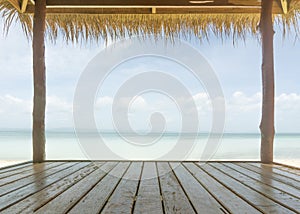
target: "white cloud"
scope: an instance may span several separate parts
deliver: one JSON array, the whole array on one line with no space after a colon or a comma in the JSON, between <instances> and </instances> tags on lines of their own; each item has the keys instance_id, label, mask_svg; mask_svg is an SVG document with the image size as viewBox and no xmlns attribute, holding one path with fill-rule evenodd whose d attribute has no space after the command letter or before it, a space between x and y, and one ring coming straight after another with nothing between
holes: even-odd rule
<instances>
[{"instance_id":1,"label":"white cloud","mask_svg":"<svg viewBox=\"0 0 300 214\"><path fill-rule=\"evenodd\" d=\"M300 95L299 95L295 93L287 94L284 93L276 97L276 104L277 110L282 111L300 111Z\"/></svg>"},{"instance_id":2,"label":"white cloud","mask_svg":"<svg viewBox=\"0 0 300 214\"><path fill-rule=\"evenodd\" d=\"M277 96L275 100L276 104L275 111L276 109L276 129L277 131L286 132L292 132L299 133L300 131L300 125L299 127L300 121L300 94L290 93L292 94L286 94L284 93L278 96Z\"/></svg>"},{"instance_id":3,"label":"white cloud","mask_svg":"<svg viewBox=\"0 0 300 214\"><path fill-rule=\"evenodd\" d=\"M151 109L151 102L149 105L146 101L142 96L128 97L113 98L108 96L104 96L97 99L96 104L96 108L105 107L112 107L112 105L116 105L113 107L116 109L125 109L129 108L131 112L143 110L141 111L146 111Z\"/></svg>"},{"instance_id":4,"label":"white cloud","mask_svg":"<svg viewBox=\"0 0 300 214\"><path fill-rule=\"evenodd\" d=\"M101 97L96 100L96 104L95 105L96 109L98 109L102 107L104 107L111 106L113 102L113 98L108 96L103 96L105 97Z\"/></svg>"},{"instance_id":5,"label":"white cloud","mask_svg":"<svg viewBox=\"0 0 300 214\"><path fill-rule=\"evenodd\" d=\"M17 97L9 94L7 94L3 96L0 96L0 128L26 128L31 127L31 120L32 102Z\"/></svg>"},{"instance_id":6,"label":"white cloud","mask_svg":"<svg viewBox=\"0 0 300 214\"><path fill-rule=\"evenodd\" d=\"M1 116L0 125L1 128L22 128L27 129L31 127L32 115L32 111L33 103L31 99L26 100L12 95L8 94L0 97L0 118ZM46 115L46 123L50 128L70 127L72 126L72 103L66 101L56 96L47 96Z\"/></svg>"},{"instance_id":7,"label":"white cloud","mask_svg":"<svg viewBox=\"0 0 300 214\"><path fill-rule=\"evenodd\" d=\"M51 113L64 112L71 113L72 111L72 103L68 103L68 102L56 96L47 96L47 102L46 109L47 113Z\"/></svg>"},{"instance_id":8,"label":"white cloud","mask_svg":"<svg viewBox=\"0 0 300 214\"><path fill-rule=\"evenodd\" d=\"M211 101L207 93L199 93L195 95L194 94L193 99L197 107L198 113L201 114L205 114L209 112L211 112L211 107L212 109L211 102Z\"/></svg>"},{"instance_id":9,"label":"white cloud","mask_svg":"<svg viewBox=\"0 0 300 214\"><path fill-rule=\"evenodd\" d=\"M137 96L129 102L127 98L121 99L116 102L119 108L127 108L126 104L130 103L129 114L132 125L136 126L136 129L146 128L150 125L148 121L150 116L154 112L160 112L164 116L169 127L176 128L181 127L177 123L181 123L181 116L187 116L191 105L191 99L179 99L188 111L181 113L171 99L162 99L158 97L149 97ZM243 92L237 91L230 96L226 101L226 131L233 132L257 132L261 115L261 93L257 93L252 95L247 95ZM9 94L0 96L0 114L1 118L0 123L0 128L26 128L31 127L32 100L28 100ZM275 98L276 104L276 128L277 132L300 132L300 94L292 93L288 94L282 93ZM48 128L73 127L72 108L72 102L57 96L52 95L47 97L46 118ZM210 129L210 121L212 117L211 104L209 97L206 93L198 93L193 96L193 100L195 101L197 108L202 130L206 131ZM105 125L104 129L111 129L112 127L106 124L112 124L112 120L110 109L113 103L113 98L108 96L97 98L95 111L106 116L99 117ZM100 111L96 110L101 107Z\"/></svg>"},{"instance_id":10,"label":"white cloud","mask_svg":"<svg viewBox=\"0 0 300 214\"><path fill-rule=\"evenodd\" d=\"M257 93L253 95L248 96L242 92L238 91L236 92L234 92L232 96L226 101L228 111L232 112L236 112L238 114L244 112L258 111L261 107L261 103L262 95L261 93Z\"/></svg>"},{"instance_id":11,"label":"white cloud","mask_svg":"<svg viewBox=\"0 0 300 214\"><path fill-rule=\"evenodd\" d=\"M247 95L242 92L236 92L227 100L227 104L226 119L227 117L226 126L228 131L232 131L259 132L259 125L261 117L261 110L262 94L258 93L251 95ZM275 128L277 132L300 132L300 94L293 93L287 94L283 93L275 97Z\"/></svg>"},{"instance_id":12,"label":"white cloud","mask_svg":"<svg viewBox=\"0 0 300 214\"><path fill-rule=\"evenodd\" d=\"M148 109L149 104L147 104L146 100L141 96L135 96L131 101L129 104L129 105L131 112L142 110L144 110Z\"/></svg>"},{"instance_id":13,"label":"white cloud","mask_svg":"<svg viewBox=\"0 0 300 214\"><path fill-rule=\"evenodd\" d=\"M0 109L2 113L7 114L14 114L27 113L31 112L32 107L32 103L30 101L19 98L9 94L7 94L3 96L0 96Z\"/></svg>"}]
</instances>

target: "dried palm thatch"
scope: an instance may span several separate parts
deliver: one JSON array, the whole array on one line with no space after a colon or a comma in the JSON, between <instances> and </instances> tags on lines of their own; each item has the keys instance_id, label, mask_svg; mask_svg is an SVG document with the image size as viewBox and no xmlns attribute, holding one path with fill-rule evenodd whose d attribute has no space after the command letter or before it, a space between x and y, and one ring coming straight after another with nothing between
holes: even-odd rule
<instances>
[{"instance_id":1,"label":"dried palm thatch","mask_svg":"<svg viewBox=\"0 0 300 214\"><path fill-rule=\"evenodd\" d=\"M181 38L179 37L189 38L196 35L200 40L207 39L212 34L221 38L227 38L231 37L235 40L237 38L244 38L248 35L258 35L259 14L121 14L117 15L99 14L47 14L46 21L47 25L46 30L46 34L51 41L55 41L60 35L67 41L78 42L105 40L109 39L113 40L135 35L146 37L151 35L157 38L163 36L166 38ZM5 32L8 32L10 26L15 21L21 24L23 30L28 38L31 38L32 33L33 19L32 14L20 13L6 0L0 0L0 12L4 21L4 26ZM289 14L274 15L274 24L279 26L283 34L293 29L298 35L300 32L298 25L300 14L300 3L291 4Z\"/></svg>"}]
</instances>

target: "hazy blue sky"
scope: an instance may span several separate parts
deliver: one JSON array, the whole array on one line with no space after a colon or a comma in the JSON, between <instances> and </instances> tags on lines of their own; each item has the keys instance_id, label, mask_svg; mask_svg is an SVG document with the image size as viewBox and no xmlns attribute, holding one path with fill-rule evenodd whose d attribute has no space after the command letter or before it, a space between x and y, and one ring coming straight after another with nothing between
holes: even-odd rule
<instances>
[{"instance_id":1,"label":"hazy blue sky","mask_svg":"<svg viewBox=\"0 0 300 214\"><path fill-rule=\"evenodd\" d=\"M261 73L260 69L261 59L261 49L257 40L249 37L244 44L242 40L234 47L231 40L221 41L213 37L209 42L198 43L192 40L191 44L202 53L210 63L219 79L226 98L226 117L225 132L258 132L261 110ZM26 39L18 26L13 26L7 38L0 31L0 65L1 69L0 82L0 129L13 128L23 128L27 129L31 127L32 91L32 58L31 43ZM59 41L55 44L46 44L47 82L47 129L73 128L72 103L76 84L82 72L90 60L104 48L104 44L95 44L83 46L67 44ZM276 107L276 132L300 132L300 45L300 41L294 42L294 37L287 38L283 41L281 36L279 32L275 36ZM183 70L167 61L156 59L151 60L144 58L120 66L114 70L102 89L100 89L95 106L95 116L100 128L105 129L112 129L112 123L110 115L110 109L113 97L112 91L118 89L118 83L125 79L136 70L146 70L157 69L161 71L170 72L182 79L192 93L198 107L201 131L206 131L210 129L211 114L209 100L202 86L196 83L192 76L182 74ZM172 131L180 130L180 113L172 101L161 94L146 94L136 98L132 103L132 108L130 112L130 121L134 129L149 129L148 119L151 112L158 111L164 113L167 123L167 130Z\"/></svg>"}]
</instances>

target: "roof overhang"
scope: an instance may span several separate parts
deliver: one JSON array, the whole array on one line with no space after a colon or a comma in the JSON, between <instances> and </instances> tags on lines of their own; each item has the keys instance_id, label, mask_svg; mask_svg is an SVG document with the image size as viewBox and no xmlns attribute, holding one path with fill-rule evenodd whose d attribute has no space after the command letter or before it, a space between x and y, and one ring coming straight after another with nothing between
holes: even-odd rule
<instances>
[{"instance_id":1,"label":"roof overhang","mask_svg":"<svg viewBox=\"0 0 300 214\"><path fill-rule=\"evenodd\" d=\"M221 14L236 13L260 13L261 9L261 0L174 0L108 0L47 0L47 13L52 13L57 14L61 13L74 14L206 14L217 13ZM19 12L26 13L34 13L34 0L8 0ZM276 14L287 13L289 9L289 4L291 0L275 0L273 6L273 13Z\"/></svg>"}]
</instances>

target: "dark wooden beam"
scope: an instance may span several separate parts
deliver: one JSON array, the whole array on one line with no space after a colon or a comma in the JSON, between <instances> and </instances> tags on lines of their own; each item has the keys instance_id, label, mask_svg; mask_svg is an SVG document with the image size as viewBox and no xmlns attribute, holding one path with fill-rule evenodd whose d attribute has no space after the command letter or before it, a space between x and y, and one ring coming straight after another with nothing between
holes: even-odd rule
<instances>
[{"instance_id":1,"label":"dark wooden beam","mask_svg":"<svg viewBox=\"0 0 300 214\"><path fill-rule=\"evenodd\" d=\"M257 0L174 0L134 0L136 1L128 0L72 0L47 0L47 6L54 6L58 7L73 6L81 7L86 6L112 7L147 7L145 6L154 7L173 7L196 6L261 6L261 1ZM286 8L290 0L272 0L277 1L282 8Z\"/></svg>"},{"instance_id":2,"label":"dark wooden beam","mask_svg":"<svg viewBox=\"0 0 300 214\"><path fill-rule=\"evenodd\" d=\"M260 13L261 9L261 2L256 0L175 0L134 0L136 1L128 0L109 0L111 1L103 0L47 0L47 14L61 14L59 13L74 14L72 13L81 14L154 14L190 14L227 13ZM273 13L277 14L282 12L281 4L273 4ZM30 4L27 8L26 13L33 13L34 9L34 5Z\"/></svg>"},{"instance_id":3,"label":"dark wooden beam","mask_svg":"<svg viewBox=\"0 0 300 214\"><path fill-rule=\"evenodd\" d=\"M272 7L273 1L267 0L262 0L262 7L260 24L260 28L262 39L262 80L263 90L262 111L262 115L260 127L261 133L261 163L273 163L273 144L275 131L274 126L274 63L273 42L274 34L272 18Z\"/></svg>"},{"instance_id":4,"label":"dark wooden beam","mask_svg":"<svg viewBox=\"0 0 300 214\"><path fill-rule=\"evenodd\" d=\"M248 5L257 6L261 6L261 1L255 0L228 0L229 5L230 4L239 5L250 6Z\"/></svg>"},{"instance_id":5,"label":"dark wooden beam","mask_svg":"<svg viewBox=\"0 0 300 214\"><path fill-rule=\"evenodd\" d=\"M33 39L32 43L33 51L33 73L34 87L33 110L33 128L32 132L33 154L33 162L41 162L45 160L45 116L46 94L46 78L45 55L45 43L44 38L45 28L46 6L46 0L35 0L35 7L33 23Z\"/></svg>"},{"instance_id":6,"label":"dark wooden beam","mask_svg":"<svg viewBox=\"0 0 300 214\"><path fill-rule=\"evenodd\" d=\"M120 6L122 7L129 6L127 7L142 6L150 6L148 7L157 6L166 6L170 7L175 6L194 6L205 5L210 6L219 5L230 5L232 4L227 1L229 0L133 0L135 1L129 0L76 0L47 0L47 5L50 6L93 6L112 7L116 7ZM254 0L249 0L249 4L247 5L251 5L251 2L257 2Z\"/></svg>"},{"instance_id":7,"label":"dark wooden beam","mask_svg":"<svg viewBox=\"0 0 300 214\"><path fill-rule=\"evenodd\" d=\"M159 0L161 1L153 0L138 0L134 1L128 0L113 0L109 1L103 0L46 0L47 4L47 13L68 13L91 14L146 14L150 13L165 14L175 13L173 14L196 13L260 13L261 2L256 0L179 0L175 1L167 0ZM33 0L7 0L20 12L33 13L35 1ZM287 13L289 9L290 0L275 0L276 3L273 4L273 13L276 14ZM137 10L141 8L142 10Z\"/></svg>"}]
</instances>

